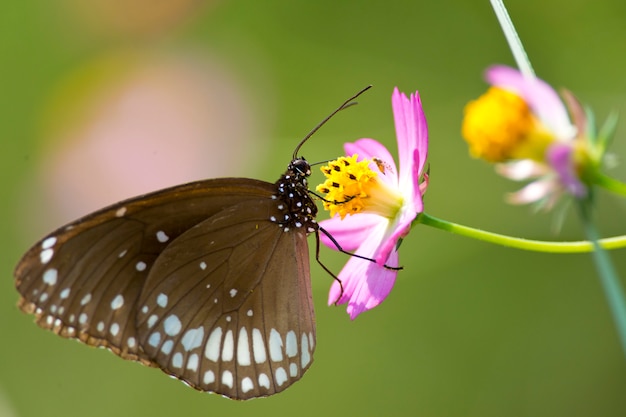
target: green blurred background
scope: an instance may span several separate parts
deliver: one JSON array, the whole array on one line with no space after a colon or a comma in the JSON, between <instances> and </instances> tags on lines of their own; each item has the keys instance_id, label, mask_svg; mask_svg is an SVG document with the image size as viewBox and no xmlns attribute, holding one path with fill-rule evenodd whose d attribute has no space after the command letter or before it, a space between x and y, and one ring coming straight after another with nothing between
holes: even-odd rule
<instances>
[{"instance_id":1,"label":"green blurred background","mask_svg":"<svg viewBox=\"0 0 626 417\"><path fill-rule=\"evenodd\" d=\"M590 255L546 255L496 247L420 226L403 243L400 259L405 267L387 301L351 323L344 308L325 305L331 278L316 265L311 268L319 337L314 366L300 382L276 397L240 403L195 391L160 373L42 330L17 309L12 270L22 253L41 236L65 222L113 201L173 183L213 176L251 176L273 182L282 173L298 140L338 104L367 84L375 84L356 107L338 115L306 144L301 153L313 162L341 155L343 142L371 136L396 149L389 96L396 85L405 92L420 90L429 124L431 180L426 199L426 212L449 220L504 233L536 239L579 239L583 236L573 211L560 234L553 234L554 214L533 214L528 207L508 207L502 197L520 185L498 178L488 164L470 159L459 133L463 105L486 90L480 74L489 63L514 64L488 1L235 1L59 0L55 2L3 2L0 8L0 176L2 197L0 259L0 416L129 416L288 415L311 416L359 415L454 416L626 416L626 366ZM611 110L626 111L626 3L621 0L526 0L507 4L538 74L556 87L565 86L594 108L601 121ZM605 236L626 233L625 205L613 197L599 194L598 225ZM325 249L322 258L337 272L346 258ZM612 150L623 157L626 153L623 121ZM622 276L626 276L625 251L611 254ZM626 163L609 172L626 180Z\"/></svg>"}]
</instances>

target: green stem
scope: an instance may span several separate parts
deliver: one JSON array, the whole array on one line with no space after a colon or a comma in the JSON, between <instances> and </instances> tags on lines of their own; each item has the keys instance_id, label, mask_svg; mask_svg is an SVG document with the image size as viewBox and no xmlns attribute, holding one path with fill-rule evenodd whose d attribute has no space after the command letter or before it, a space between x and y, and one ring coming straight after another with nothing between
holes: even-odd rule
<instances>
[{"instance_id":1,"label":"green stem","mask_svg":"<svg viewBox=\"0 0 626 417\"><path fill-rule=\"evenodd\" d=\"M599 235L592 221L591 210L592 208L589 200L579 201L580 214L584 229L588 239L594 244L593 258L616 326L624 354L626 355L626 301L624 297L624 292L620 280L608 254L599 243Z\"/></svg>"},{"instance_id":2,"label":"green stem","mask_svg":"<svg viewBox=\"0 0 626 417\"><path fill-rule=\"evenodd\" d=\"M609 191L624 197L626 197L626 184L601 173L595 173L593 180L594 184L604 188Z\"/></svg>"},{"instance_id":3,"label":"green stem","mask_svg":"<svg viewBox=\"0 0 626 417\"><path fill-rule=\"evenodd\" d=\"M552 253L577 253L590 252L594 251L594 243L588 241L554 242L523 239L490 232L457 224L436 218L423 212L416 220L416 222L460 235L504 246L525 250ZM606 250L622 248L626 247L626 236L620 236L609 238L601 239L597 241Z\"/></svg>"}]
</instances>

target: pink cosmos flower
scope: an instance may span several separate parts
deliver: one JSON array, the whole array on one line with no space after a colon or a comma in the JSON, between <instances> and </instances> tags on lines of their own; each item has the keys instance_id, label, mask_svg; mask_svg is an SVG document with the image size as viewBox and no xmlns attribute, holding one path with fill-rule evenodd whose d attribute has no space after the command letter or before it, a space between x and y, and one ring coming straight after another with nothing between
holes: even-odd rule
<instances>
[{"instance_id":1,"label":"pink cosmos flower","mask_svg":"<svg viewBox=\"0 0 626 417\"><path fill-rule=\"evenodd\" d=\"M350 184L342 182L337 189L343 193L341 198L326 196L330 201L342 201L346 204L331 205L331 213L337 213L333 218L320 222L320 226L330 233L344 249L374 260L375 263L352 256L338 276L343 286L343 293L338 282L333 283L329 295L328 304L348 304L347 311L351 319L355 319L359 314L377 306L386 298L394 284L398 272L384 266L399 266L397 248L401 238L407 235L416 216L423 211L422 197L426 189L428 181L427 175L423 173L427 156L428 142L427 124L418 92L408 98L396 88L391 96L399 153L399 172L389 151L375 139L360 139L353 143L346 143L344 147L347 155L354 155L331 163L322 169L328 175L340 173L345 178L357 179ZM334 243L321 233L322 243L333 249L337 249ZM317 190L327 193L332 186L321 185ZM360 171L348 173L349 167ZM336 175L331 182L340 181Z\"/></svg>"}]
</instances>

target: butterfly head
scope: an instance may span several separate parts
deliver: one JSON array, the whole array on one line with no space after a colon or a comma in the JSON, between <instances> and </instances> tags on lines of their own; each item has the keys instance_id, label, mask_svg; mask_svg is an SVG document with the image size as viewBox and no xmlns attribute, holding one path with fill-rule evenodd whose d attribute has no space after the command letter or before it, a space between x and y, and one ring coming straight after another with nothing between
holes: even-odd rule
<instances>
[{"instance_id":1,"label":"butterfly head","mask_svg":"<svg viewBox=\"0 0 626 417\"><path fill-rule=\"evenodd\" d=\"M306 181L305 178L311 175L311 168L309 163L302 157L292 160L288 167L287 171L292 173L295 178L299 179L304 182L304 185L306 185Z\"/></svg>"},{"instance_id":2,"label":"butterfly head","mask_svg":"<svg viewBox=\"0 0 626 417\"><path fill-rule=\"evenodd\" d=\"M310 164L303 158L295 158L289 165L286 171L276 183L277 193L273 198L278 200L278 207L283 213L282 218L276 221L285 231L301 229L309 233L316 231L318 227L315 218L317 212L317 208L314 202L310 197L306 178L311 175L311 171Z\"/></svg>"}]
</instances>

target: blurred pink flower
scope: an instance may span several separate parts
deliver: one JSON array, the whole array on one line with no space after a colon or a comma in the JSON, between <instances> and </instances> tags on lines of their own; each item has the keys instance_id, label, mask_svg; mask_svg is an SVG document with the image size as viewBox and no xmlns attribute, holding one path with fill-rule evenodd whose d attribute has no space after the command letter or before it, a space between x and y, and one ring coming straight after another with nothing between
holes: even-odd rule
<instances>
[{"instance_id":1,"label":"blurred pink flower","mask_svg":"<svg viewBox=\"0 0 626 417\"><path fill-rule=\"evenodd\" d=\"M34 234L120 200L166 187L210 177L253 175L256 162L263 153L262 141L250 141L254 131L263 138L263 126L259 126L250 105L251 100L244 88L217 60L201 52L153 53L123 50L102 56L70 74L64 82L60 82L44 115L42 151L35 184L23 188L33 193L24 205L32 211L23 214ZM46 216L36 215L40 208L34 201L45 201Z\"/></svg>"},{"instance_id":2,"label":"blurred pink flower","mask_svg":"<svg viewBox=\"0 0 626 417\"><path fill-rule=\"evenodd\" d=\"M571 93L565 93L574 122L570 121L567 108L555 90L542 80L525 76L515 69L504 66L491 66L486 72L486 79L493 86L483 96L466 106L463 133L473 155L497 163L496 169L499 174L513 180L531 182L520 190L509 195L508 202L515 204L534 203L546 210L551 209L565 192L579 199L587 196L587 187L581 179L581 173L589 158L587 152L592 146L585 135L586 115Z\"/></svg>"}]
</instances>

